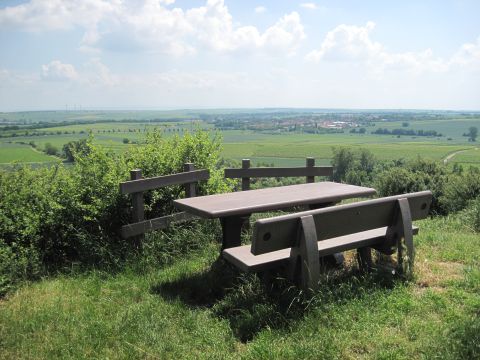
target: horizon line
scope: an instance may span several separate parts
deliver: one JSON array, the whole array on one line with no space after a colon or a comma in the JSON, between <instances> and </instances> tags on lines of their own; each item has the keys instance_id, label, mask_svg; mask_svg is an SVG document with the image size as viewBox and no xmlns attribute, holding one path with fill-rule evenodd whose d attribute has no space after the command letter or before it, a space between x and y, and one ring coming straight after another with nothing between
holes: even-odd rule
<instances>
[{"instance_id":1,"label":"horizon line","mask_svg":"<svg viewBox=\"0 0 480 360\"><path fill-rule=\"evenodd\" d=\"M418 108L356 108L340 107L336 108L314 107L175 107L169 108L147 107L84 107L80 106L80 108L66 109L62 108L28 109L24 109L0 110L0 113L11 113L34 112L66 112L64 113L75 112L104 111L120 112L123 111L130 111L134 112L149 111L167 112L178 111L196 111L233 110L237 111L252 110L295 110L299 111L303 110L316 111L376 111L380 112L385 111L395 111L400 112L404 111L411 112L413 111L424 112L432 111L437 112L466 112L475 113L480 112L480 109L452 109Z\"/></svg>"}]
</instances>

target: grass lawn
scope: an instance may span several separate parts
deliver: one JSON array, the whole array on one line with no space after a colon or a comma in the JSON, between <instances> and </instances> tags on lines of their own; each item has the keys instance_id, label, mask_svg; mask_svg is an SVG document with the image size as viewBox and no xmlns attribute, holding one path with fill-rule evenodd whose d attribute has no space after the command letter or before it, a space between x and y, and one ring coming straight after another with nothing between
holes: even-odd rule
<instances>
[{"instance_id":1,"label":"grass lawn","mask_svg":"<svg viewBox=\"0 0 480 360\"><path fill-rule=\"evenodd\" d=\"M421 232L415 239L417 253L415 279L408 283L394 278L389 274L375 273L367 275L358 274L352 254L348 254L345 268L332 271L323 277L321 289L311 299L305 299L282 278L274 279L272 286L266 286L255 276L241 275L217 259L219 249L217 243L209 240L203 248L182 256L160 268L138 265L115 274L95 271L77 275L62 275L26 285L0 302L0 359L32 358L80 358L169 359L173 358L318 359L421 359L472 359L480 357L480 237L461 224L459 215L450 217L429 219L419 222ZM210 238L220 235L217 227Z\"/></svg>"}]
</instances>

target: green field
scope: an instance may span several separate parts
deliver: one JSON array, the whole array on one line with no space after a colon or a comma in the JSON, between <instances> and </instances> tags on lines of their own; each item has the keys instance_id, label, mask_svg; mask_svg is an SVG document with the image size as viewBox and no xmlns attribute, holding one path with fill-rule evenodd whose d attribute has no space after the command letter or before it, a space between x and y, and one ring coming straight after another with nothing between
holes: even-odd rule
<instances>
[{"instance_id":1,"label":"green field","mask_svg":"<svg viewBox=\"0 0 480 360\"><path fill-rule=\"evenodd\" d=\"M374 126L368 126L366 134L351 134L347 128L344 133L330 134L311 134L295 132L267 132L247 130L224 130L219 132L223 138L223 157L231 159L249 158L255 163L272 163L278 166L296 166L304 164L305 157L312 156L316 158L318 164L329 164L332 156L332 148L336 146L344 146L356 149L361 147L369 149L379 160L389 160L401 158L410 159L420 156L441 162L450 154L460 152L449 160L449 164L458 163L480 167L480 154L474 150L475 146L463 135L471 125L480 128L480 117L460 117L408 121L408 127L402 127L402 121L376 121ZM61 151L63 145L71 141L87 137L90 131L93 135L96 143L119 152L124 151L130 145L124 144L124 139L140 143L144 140L146 131L160 129L166 137L181 135L185 131L192 131L198 128L212 130L215 126L210 122L199 120L200 115L196 110L162 111L101 111L0 113L0 119L28 123L43 121L55 122L92 120L87 124L72 124L29 130L30 136L20 136L25 130L8 130L4 134L16 132L16 137L0 138L0 163L21 162L50 162L51 158L19 144L33 141L41 151L49 142ZM376 135L369 133L380 127L390 129L401 128L419 130L434 130L446 136L436 138L409 136ZM211 111L210 115L216 113L229 115L226 111ZM252 110L254 114L261 114L261 110ZM31 132L37 132L44 135L33 136ZM235 114L237 110L231 110L230 114ZM119 122L100 122L106 120Z\"/></svg>"},{"instance_id":2,"label":"green field","mask_svg":"<svg viewBox=\"0 0 480 360\"><path fill-rule=\"evenodd\" d=\"M2 143L0 143L0 164L5 164L14 162L31 163L40 163L58 161L58 159L47 155L42 152L34 150L33 148L28 145Z\"/></svg>"},{"instance_id":3,"label":"green field","mask_svg":"<svg viewBox=\"0 0 480 360\"><path fill-rule=\"evenodd\" d=\"M244 140L240 142L228 142L241 136L237 133L231 134L226 132L225 136L224 151L224 157L239 159L247 157L254 158L272 158L293 159L297 162L308 156L313 156L321 162L328 161L332 156L332 148L336 146L343 146L355 148L367 148L378 158L382 160L389 160L401 158L411 159L420 156L440 161L451 153L461 150L473 148L470 143L456 144L443 141L426 141L422 139L399 139L390 136L330 134L326 135L294 134L271 135L260 138L257 134L253 134L253 139L250 139L248 132L242 132ZM473 157L472 162L480 162L480 158Z\"/></svg>"}]
</instances>

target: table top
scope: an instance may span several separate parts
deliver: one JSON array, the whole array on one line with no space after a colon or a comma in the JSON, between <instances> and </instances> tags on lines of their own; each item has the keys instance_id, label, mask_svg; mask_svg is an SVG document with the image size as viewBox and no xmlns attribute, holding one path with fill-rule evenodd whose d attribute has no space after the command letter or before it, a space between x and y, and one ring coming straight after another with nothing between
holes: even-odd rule
<instances>
[{"instance_id":1,"label":"table top","mask_svg":"<svg viewBox=\"0 0 480 360\"><path fill-rule=\"evenodd\" d=\"M376 194L376 189L352 185L330 182L318 182L253 190L196 197L175 200L174 205L179 209L206 218L217 218L222 217L246 215L257 212L277 210L294 206L335 202L350 198L370 196Z\"/></svg>"}]
</instances>

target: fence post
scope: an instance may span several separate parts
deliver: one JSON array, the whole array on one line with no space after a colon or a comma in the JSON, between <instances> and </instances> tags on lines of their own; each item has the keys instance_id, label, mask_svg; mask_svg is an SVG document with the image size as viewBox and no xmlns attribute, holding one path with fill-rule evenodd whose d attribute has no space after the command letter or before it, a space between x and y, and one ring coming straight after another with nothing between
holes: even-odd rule
<instances>
[{"instance_id":1,"label":"fence post","mask_svg":"<svg viewBox=\"0 0 480 360\"><path fill-rule=\"evenodd\" d=\"M144 203L143 192L132 193L133 214L132 212L134 222L140 222L144 220ZM131 180L138 180L142 178L142 172L140 169L130 170L130 176ZM134 245L137 249L141 249L144 238L144 234L133 237Z\"/></svg>"},{"instance_id":2,"label":"fence post","mask_svg":"<svg viewBox=\"0 0 480 360\"><path fill-rule=\"evenodd\" d=\"M250 188L250 178L248 177L242 177L242 191L249 190ZM242 159L242 169L246 169L250 168L250 159Z\"/></svg>"},{"instance_id":3,"label":"fence post","mask_svg":"<svg viewBox=\"0 0 480 360\"><path fill-rule=\"evenodd\" d=\"M312 157L307 157L306 160L306 167L309 168L313 168L315 165L315 159ZM314 183L315 181L315 177L313 176L306 176L306 183Z\"/></svg>"},{"instance_id":4,"label":"fence post","mask_svg":"<svg viewBox=\"0 0 480 360\"><path fill-rule=\"evenodd\" d=\"M187 198L196 196L196 187L194 182L190 183L185 184L185 195ZM185 163L184 166L184 172L188 172L196 170L195 169L195 167L193 163Z\"/></svg>"}]
</instances>

